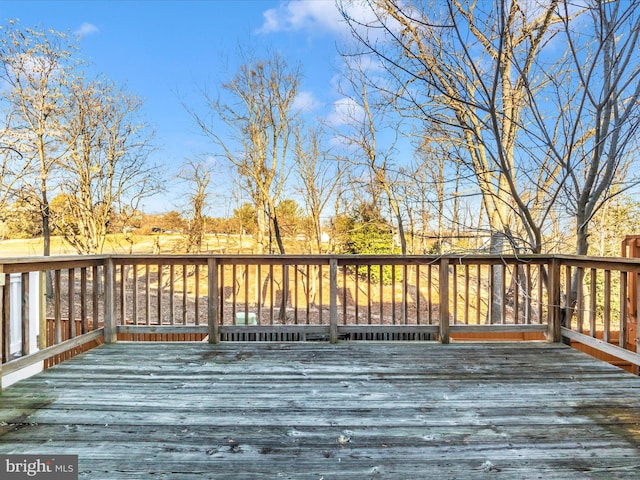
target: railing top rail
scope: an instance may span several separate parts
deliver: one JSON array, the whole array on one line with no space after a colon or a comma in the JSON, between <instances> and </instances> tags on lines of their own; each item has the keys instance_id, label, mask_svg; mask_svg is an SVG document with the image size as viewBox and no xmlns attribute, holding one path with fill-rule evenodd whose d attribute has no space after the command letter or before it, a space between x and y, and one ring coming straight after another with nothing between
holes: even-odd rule
<instances>
[{"instance_id":1,"label":"railing top rail","mask_svg":"<svg viewBox=\"0 0 640 480\"><path fill-rule=\"evenodd\" d=\"M63 255L59 256L52 256L46 257L42 256L26 257L14 257L0 258L0 264L3 268L3 273L18 273L35 271L89 267L99 265L103 265L110 256L104 255L87 255L83 256L77 255Z\"/></svg>"},{"instance_id":2,"label":"railing top rail","mask_svg":"<svg viewBox=\"0 0 640 480\"><path fill-rule=\"evenodd\" d=\"M110 257L116 265L172 265L206 265L208 260L213 257L211 255L199 254L157 254L155 255L134 254L130 255L111 255Z\"/></svg>"},{"instance_id":3,"label":"railing top rail","mask_svg":"<svg viewBox=\"0 0 640 480\"><path fill-rule=\"evenodd\" d=\"M609 270L615 270L640 273L640 259L636 258L618 257L601 257L589 256L567 255L557 255L553 257L558 259L562 265L567 265L586 268L595 268Z\"/></svg>"},{"instance_id":4,"label":"railing top rail","mask_svg":"<svg viewBox=\"0 0 640 480\"><path fill-rule=\"evenodd\" d=\"M104 264L108 258L119 264L206 265L209 260L213 258L221 265L243 264L282 265L290 264L305 265L328 265L331 260L336 260L339 265L394 265L427 265L446 261L451 265L475 265L524 264L541 265L550 263L554 259L565 265L587 268L594 268L632 272L640 272L640 259L621 257L599 257L555 254L534 254L512 255L481 254L465 255L448 254L444 255L372 255L324 254L302 255L296 254L240 255L228 254L222 255L201 254L119 255L77 255L21 257L0 258L4 273L13 273L57 269L78 268Z\"/></svg>"}]
</instances>

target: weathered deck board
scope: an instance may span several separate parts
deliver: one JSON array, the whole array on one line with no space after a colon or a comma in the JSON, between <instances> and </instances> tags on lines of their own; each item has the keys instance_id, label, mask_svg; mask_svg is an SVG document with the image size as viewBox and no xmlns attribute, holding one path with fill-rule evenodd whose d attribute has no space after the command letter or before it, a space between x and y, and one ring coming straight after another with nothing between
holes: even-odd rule
<instances>
[{"instance_id":1,"label":"weathered deck board","mask_svg":"<svg viewBox=\"0 0 640 480\"><path fill-rule=\"evenodd\" d=\"M0 398L0 453L78 454L82 479L213 479L454 478L636 479L640 470L640 379L566 347L541 343L465 344L392 343L290 344L120 343L100 347L6 389Z\"/></svg>"}]
</instances>

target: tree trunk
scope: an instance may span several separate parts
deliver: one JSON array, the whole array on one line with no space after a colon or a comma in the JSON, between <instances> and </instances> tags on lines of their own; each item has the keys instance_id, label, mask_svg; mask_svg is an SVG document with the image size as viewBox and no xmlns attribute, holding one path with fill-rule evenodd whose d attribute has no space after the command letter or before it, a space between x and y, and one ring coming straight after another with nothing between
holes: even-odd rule
<instances>
[{"instance_id":1,"label":"tree trunk","mask_svg":"<svg viewBox=\"0 0 640 480\"><path fill-rule=\"evenodd\" d=\"M256 244L257 254L263 254L265 250L266 239L266 235L267 227L263 205L256 204L257 219L256 238Z\"/></svg>"},{"instance_id":2,"label":"tree trunk","mask_svg":"<svg viewBox=\"0 0 640 480\"><path fill-rule=\"evenodd\" d=\"M288 293L289 283L289 269L287 265L283 265L283 280L281 304L279 314L279 319L282 324L286 324L286 310L288 303L289 291ZM280 254L285 255L285 249L282 239L277 216L274 208L273 212L272 221L274 233Z\"/></svg>"},{"instance_id":3,"label":"tree trunk","mask_svg":"<svg viewBox=\"0 0 640 480\"><path fill-rule=\"evenodd\" d=\"M41 212L43 232L43 256L50 256L51 246L50 223L50 210L47 197L46 182L43 181L41 203L42 201ZM49 299L53 298L53 271L49 270L45 274L46 280L45 285L46 295Z\"/></svg>"},{"instance_id":4,"label":"tree trunk","mask_svg":"<svg viewBox=\"0 0 640 480\"><path fill-rule=\"evenodd\" d=\"M285 254L285 249L283 243L279 226L279 223L277 218L277 214L274 213L272 216L272 224L274 229L274 233L280 254Z\"/></svg>"}]
</instances>

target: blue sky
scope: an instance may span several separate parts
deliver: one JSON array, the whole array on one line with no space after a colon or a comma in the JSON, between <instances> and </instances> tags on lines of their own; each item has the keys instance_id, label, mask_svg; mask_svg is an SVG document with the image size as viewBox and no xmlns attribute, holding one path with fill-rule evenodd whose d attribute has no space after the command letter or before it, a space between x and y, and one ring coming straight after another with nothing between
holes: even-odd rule
<instances>
[{"instance_id":1,"label":"blue sky","mask_svg":"<svg viewBox=\"0 0 640 480\"><path fill-rule=\"evenodd\" d=\"M300 61L304 77L301 86L300 102L305 104L309 114L327 118L335 114L335 104L340 98L334 84L341 62L336 48L345 32L333 0L273 1L269 0L149 1L105 1L3 0L0 4L0 20L17 19L22 27L39 26L80 35L80 55L92 64L92 68L113 80L126 85L129 91L145 99L144 116L155 128L157 149L152 159L166 166L167 179L171 178L185 158L194 158L211 150L210 144L203 138L182 106L179 97L194 105L200 100L198 89L206 84L213 90L236 71L232 59L239 46L267 47L282 54L291 65ZM156 212L180 208L180 186L174 186L166 193L147 202L146 210ZM223 185L229 184L222 174L214 178L214 189L223 194ZM211 214L225 214L219 208Z\"/></svg>"}]
</instances>

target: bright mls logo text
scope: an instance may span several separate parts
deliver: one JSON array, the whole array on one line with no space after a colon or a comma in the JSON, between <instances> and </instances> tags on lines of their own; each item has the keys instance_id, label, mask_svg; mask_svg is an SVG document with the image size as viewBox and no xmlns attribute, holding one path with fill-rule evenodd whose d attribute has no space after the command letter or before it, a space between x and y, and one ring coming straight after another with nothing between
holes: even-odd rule
<instances>
[{"instance_id":1,"label":"bright mls logo text","mask_svg":"<svg viewBox=\"0 0 640 480\"><path fill-rule=\"evenodd\" d=\"M0 455L0 477L7 480L36 479L61 480L77 480L78 476L78 457L75 455L60 455L56 456L36 455Z\"/></svg>"}]
</instances>

